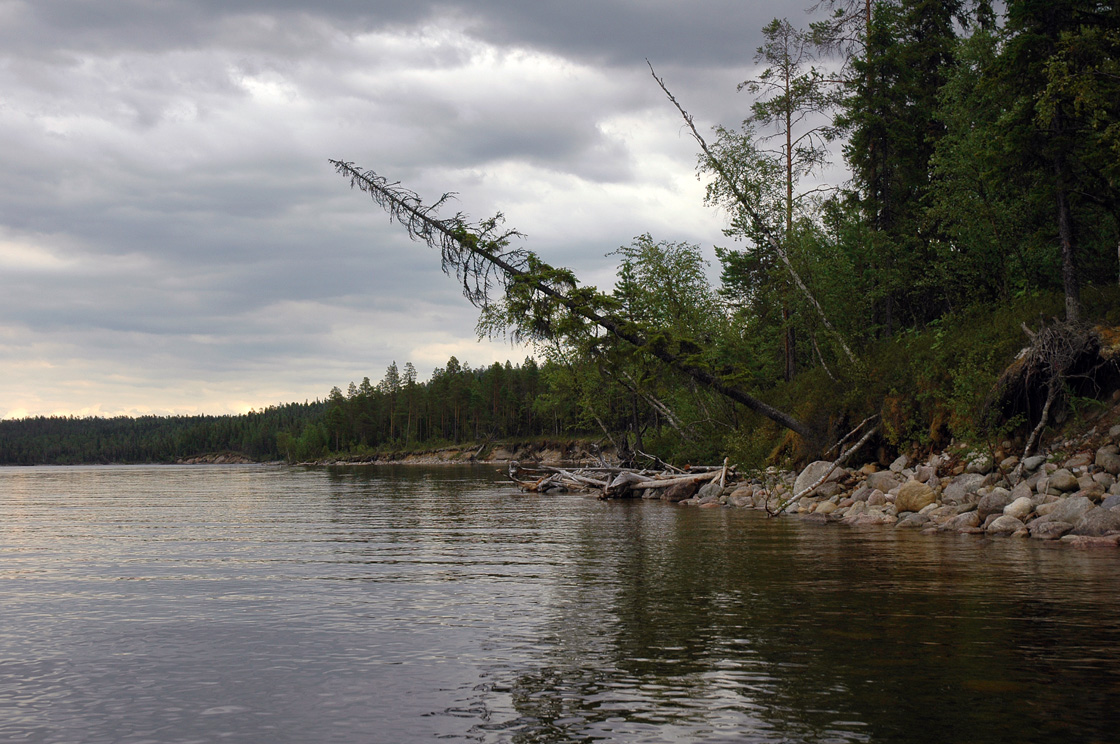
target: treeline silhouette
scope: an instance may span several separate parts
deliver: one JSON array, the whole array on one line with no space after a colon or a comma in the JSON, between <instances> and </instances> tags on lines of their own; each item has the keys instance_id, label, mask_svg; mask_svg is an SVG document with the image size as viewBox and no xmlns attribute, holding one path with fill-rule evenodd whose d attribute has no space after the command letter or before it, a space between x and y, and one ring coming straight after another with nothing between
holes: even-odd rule
<instances>
[{"instance_id":1,"label":"treeline silhouette","mask_svg":"<svg viewBox=\"0 0 1120 744\"><path fill-rule=\"evenodd\" d=\"M335 386L324 401L279 405L241 415L209 416L76 417L54 416L0 421L0 465L135 463L161 463L228 452L241 454L255 461L285 460L296 462L316 460L335 455L356 455L497 439L571 435L588 429L581 413L578 371L549 361L541 365L529 357L520 365L495 363L477 369L452 357L425 382L417 380L415 366L390 364L382 380L374 385L367 377L357 384L351 382L346 392ZM628 413L621 406L608 406L607 419L611 425L624 427Z\"/></svg>"},{"instance_id":2,"label":"treeline silhouette","mask_svg":"<svg viewBox=\"0 0 1120 744\"><path fill-rule=\"evenodd\" d=\"M307 423L321 419L326 408L325 402L279 405L241 415L226 415L114 417L75 417L53 416L0 421L0 465L133 463L164 463L212 453L236 452L258 461L279 459L278 436L281 431L301 430Z\"/></svg>"},{"instance_id":3,"label":"treeline silhouette","mask_svg":"<svg viewBox=\"0 0 1120 744\"><path fill-rule=\"evenodd\" d=\"M572 370L554 363L539 364L529 357L521 365L494 363L487 367L473 368L451 356L446 366L435 369L428 382L417 381L415 367L407 362L402 369L392 362L380 383L372 384L368 377L358 384L351 382L345 394L338 386L330 391L322 419L307 422L301 431L290 430L279 433L280 454L290 461L314 460L331 453L355 454L505 438L526 438L545 435L561 436L577 433L587 428L581 418Z\"/></svg>"}]
</instances>

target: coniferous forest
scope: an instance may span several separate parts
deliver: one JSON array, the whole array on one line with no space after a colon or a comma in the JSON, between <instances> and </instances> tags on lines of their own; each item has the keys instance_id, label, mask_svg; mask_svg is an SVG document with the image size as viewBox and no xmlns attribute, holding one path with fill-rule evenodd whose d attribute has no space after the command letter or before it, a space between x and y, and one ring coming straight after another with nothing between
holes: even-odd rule
<instances>
[{"instance_id":1,"label":"coniferous forest","mask_svg":"<svg viewBox=\"0 0 1120 744\"><path fill-rule=\"evenodd\" d=\"M460 214L447 218L397 183L345 161L332 161L337 170L440 258L480 311L479 332L533 343L535 360L475 369L452 358L425 383L411 366L391 365L380 382L333 389L325 402L224 419L38 419L0 424L0 463L172 459L193 448L241 450L255 458L303 459L427 443L584 434L603 438L623 453L644 452L694 461L730 453L746 465L816 455L862 420L878 419L880 448L938 447L955 437L1033 439L1063 411L1077 413L1115 388L1114 330L1120 320L1120 11L1114 3L1083 0L893 0L824 0L813 24L775 18L754 58L761 72L727 94L742 98L743 121L709 128L670 79L653 76L697 143L698 165L714 220L725 221L726 244L716 248L720 281L712 286L702 247L641 235L615 251L618 282L607 291L581 285L573 272L547 264L496 218L473 224ZM1011 368L1024 346L1034 350L1025 369ZM839 168L845 175L834 185L823 178Z\"/></svg>"}]
</instances>

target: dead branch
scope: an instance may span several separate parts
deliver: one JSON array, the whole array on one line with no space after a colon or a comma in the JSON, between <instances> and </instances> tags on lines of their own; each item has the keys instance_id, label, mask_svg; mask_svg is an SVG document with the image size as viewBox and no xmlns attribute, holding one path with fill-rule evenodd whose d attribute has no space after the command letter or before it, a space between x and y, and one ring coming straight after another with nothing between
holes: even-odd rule
<instances>
[{"instance_id":1,"label":"dead branch","mask_svg":"<svg viewBox=\"0 0 1120 744\"><path fill-rule=\"evenodd\" d=\"M880 427L876 426L869 429L858 442L842 454L820 478L812 484L793 494L788 498L780 503L776 511L771 512L769 508L769 501L765 504L767 513L771 517L778 515L792 502L812 492L818 487L824 484L835 470L845 464L872 436L878 432Z\"/></svg>"},{"instance_id":2,"label":"dead branch","mask_svg":"<svg viewBox=\"0 0 1120 744\"><path fill-rule=\"evenodd\" d=\"M813 307L826 328L842 348L852 365L858 368L860 364L842 336L831 323L820 304L805 284L789 259L785 247L751 203L749 199L711 150L706 141L697 129L692 116L687 112L670 91L662 78L657 75L651 63L647 60L652 76L669 100L679 111L694 140L698 143L710 166L724 182L733 193L738 203L746 212L755 228L766 237L768 243L776 252L795 283Z\"/></svg>"}]
</instances>

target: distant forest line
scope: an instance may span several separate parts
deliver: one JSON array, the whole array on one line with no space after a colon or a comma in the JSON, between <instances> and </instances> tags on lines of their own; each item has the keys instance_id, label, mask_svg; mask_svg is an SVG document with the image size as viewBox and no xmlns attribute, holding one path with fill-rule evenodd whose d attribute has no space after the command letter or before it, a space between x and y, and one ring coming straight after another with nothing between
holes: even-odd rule
<instances>
[{"instance_id":1,"label":"distant forest line","mask_svg":"<svg viewBox=\"0 0 1120 744\"><path fill-rule=\"evenodd\" d=\"M335 386L324 401L279 405L241 415L211 416L74 417L52 416L0 421L0 465L108 463L167 463L212 454L235 452L257 461L311 461L339 453L357 454L477 441L577 433L589 428L578 415L579 406L567 376L554 364L539 365L532 357L519 366L509 362L474 368L451 357L446 366L437 368L428 382L417 380L414 365L390 365L381 381L375 384L367 377L357 384L351 382L346 393Z\"/></svg>"}]
</instances>

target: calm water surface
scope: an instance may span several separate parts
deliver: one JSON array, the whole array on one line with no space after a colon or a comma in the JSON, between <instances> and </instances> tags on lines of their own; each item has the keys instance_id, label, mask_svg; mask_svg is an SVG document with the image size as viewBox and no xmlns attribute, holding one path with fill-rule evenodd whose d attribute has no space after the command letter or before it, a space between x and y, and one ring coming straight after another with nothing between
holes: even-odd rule
<instances>
[{"instance_id":1,"label":"calm water surface","mask_svg":"<svg viewBox=\"0 0 1120 744\"><path fill-rule=\"evenodd\" d=\"M0 468L0 742L588 742L839 742L1120 741L1120 556L1113 550L1072 550L1032 541L923 536L888 528L854 529L766 519L754 512L687 508L655 502L600 502L578 496L520 496L491 468L302 469L195 467Z\"/></svg>"}]
</instances>

